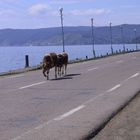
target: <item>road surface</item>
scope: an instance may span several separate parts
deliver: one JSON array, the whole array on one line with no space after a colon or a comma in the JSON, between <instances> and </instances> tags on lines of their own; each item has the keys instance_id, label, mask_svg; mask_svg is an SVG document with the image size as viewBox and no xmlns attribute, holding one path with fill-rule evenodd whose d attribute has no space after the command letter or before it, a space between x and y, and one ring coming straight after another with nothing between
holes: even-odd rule
<instances>
[{"instance_id":1,"label":"road surface","mask_svg":"<svg viewBox=\"0 0 140 140\"><path fill-rule=\"evenodd\" d=\"M140 94L137 95L131 102L112 119L110 121L100 133L93 138L92 140L140 140L140 110L139 112L140 106Z\"/></svg>"},{"instance_id":2,"label":"road surface","mask_svg":"<svg viewBox=\"0 0 140 140\"><path fill-rule=\"evenodd\" d=\"M50 79L48 82L43 76L41 70L30 72L12 76L0 77L0 140L74 140L83 139L89 134L93 132L106 121L111 116L140 90L140 52L136 52L138 53L133 53L91 61L75 64L68 65L68 69L67 76L54 80L54 70L51 70Z\"/></svg>"}]
</instances>

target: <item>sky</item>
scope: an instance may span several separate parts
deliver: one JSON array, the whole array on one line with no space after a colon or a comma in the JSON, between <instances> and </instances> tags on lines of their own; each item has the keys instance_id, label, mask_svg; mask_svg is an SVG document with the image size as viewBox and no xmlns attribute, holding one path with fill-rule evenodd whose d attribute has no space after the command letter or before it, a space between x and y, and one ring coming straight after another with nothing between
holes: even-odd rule
<instances>
[{"instance_id":1,"label":"sky","mask_svg":"<svg viewBox=\"0 0 140 140\"><path fill-rule=\"evenodd\" d=\"M63 8L63 20L64 26L90 26L91 24L91 18L95 19L94 20L94 26L108 26L111 21L113 27L113 25L127 24L140 24L140 0L0 0L0 29L10 28L15 29L33 29L40 28L57 27L61 26L60 13L60 8Z\"/></svg>"}]
</instances>

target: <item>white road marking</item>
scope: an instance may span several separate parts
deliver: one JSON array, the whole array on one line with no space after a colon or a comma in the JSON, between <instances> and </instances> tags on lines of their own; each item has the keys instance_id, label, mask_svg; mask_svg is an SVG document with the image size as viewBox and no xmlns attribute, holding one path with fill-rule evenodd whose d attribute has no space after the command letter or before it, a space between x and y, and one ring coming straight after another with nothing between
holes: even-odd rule
<instances>
[{"instance_id":1,"label":"white road marking","mask_svg":"<svg viewBox=\"0 0 140 140\"><path fill-rule=\"evenodd\" d=\"M115 90L121 86L120 84L119 84L115 86L107 91L107 92L111 92Z\"/></svg>"},{"instance_id":2,"label":"white road marking","mask_svg":"<svg viewBox=\"0 0 140 140\"><path fill-rule=\"evenodd\" d=\"M51 120L47 122L38 126L33 129L38 130L39 130L46 126L47 125L53 122L55 120Z\"/></svg>"},{"instance_id":3,"label":"white road marking","mask_svg":"<svg viewBox=\"0 0 140 140\"><path fill-rule=\"evenodd\" d=\"M101 94L100 94L96 96L85 102L84 101L84 105L88 104L88 103L92 102L96 99L100 97L105 95L106 94L108 93L106 92Z\"/></svg>"},{"instance_id":4,"label":"white road marking","mask_svg":"<svg viewBox=\"0 0 140 140\"><path fill-rule=\"evenodd\" d=\"M82 105L78 107L74 109L73 109L66 113L54 119L55 121L59 121L69 116L82 109L86 106L84 105Z\"/></svg>"},{"instance_id":5,"label":"white road marking","mask_svg":"<svg viewBox=\"0 0 140 140\"><path fill-rule=\"evenodd\" d=\"M137 57L133 57L132 59L137 59Z\"/></svg>"},{"instance_id":6,"label":"white road marking","mask_svg":"<svg viewBox=\"0 0 140 140\"><path fill-rule=\"evenodd\" d=\"M100 67L94 67L96 68L92 68L88 69L88 71L92 71L98 69Z\"/></svg>"},{"instance_id":7,"label":"white road marking","mask_svg":"<svg viewBox=\"0 0 140 140\"><path fill-rule=\"evenodd\" d=\"M140 73L137 73L133 75L129 78L134 78L140 75L138 74Z\"/></svg>"},{"instance_id":8,"label":"white road marking","mask_svg":"<svg viewBox=\"0 0 140 140\"><path fill-rule=\"evenodd\" d=\"M31 133L35 132L35 130L40 130L41 129L53 121L54 120L51 120L47 122L42 125L36 127L24 133L23 134L12 139L10 140L17 140L21 139L25 136L26 136Z\"/></svg>"},{"instance_id":9,"label":"white road marking","mask_svg":"<svg viewBox=\"0 0 140 140\"><path fill-rule=\"evenodd\" d=\"M115 62L117 63L123 63L123 61L121 60L117 61Z\"/></svg>"},{"instance_id":10,"label":"white road marking","mask_svg":"<svg viewBox=\"0 0 140 140\"><path fill-rule=\"evenodd\" d=\"M119 84L115 86L104 93L100 94L97 96L85 102L80 106L74 109L73 109L70 111L60 116L55 118L55 119L49 121L43 124L38 126L33 129L26 132L21 135L14 138L11 140L16 140L20 139L29 134L34 132L35 130L39 130L46 126L47 125L53 122L54 121L59 121L69 116L82 109L87 106L85 105L93 101L98 98L107 94L109 94L108 92L114 91L115 90L121 86L121 84ZM131 76L127 79L122 82L123 83L130 79L134 78L140 75L138 74L140 73L137 73ZM47 81L43 81L43 82L32 84L33 86L36 85L41 84L46 82Z\"/></svg>"},{"instance_id":11,"label":"white road marking","mask_svg":"<svg viewBox=\"0 0 140 140\"><path fill-rule=\"evenodd\" d=\"M9 78L17 78L25 76L22 74L18 75L17 75L6 77Z\"/></svg>"},{"instance_id":12,"label":"white road marking","mask_svg":"<svg viewBox=\"0 0 140 140\"><path fill-rule=\"evenodd\" d=\"M46 81L41 81L43 82L40 82L29 85L18 88L20 89L24 89L34 86L46 83Z\"/></svg>"},{"instance_id":13,"label":"white road marking","mask_svg":"<svg viewBox=\"0 0 140 140\"><path fill-rule=\"evenodd\" d=\"M105 95L115 90L121 86L122 83L123 84L124 83L130 79L134 78L140 75L138 74L140 73L137 73L131 76L127 79L122 82L121 83L121 84L119 84L108 90L104 93L100 94L97 96L89 100L84 103L85 104L89 103L100 97Z\"/></svg>"},{"instance_id":14,"label":"white road marking","mask_svg":"<svg viewBox=\"0 0 140 140\"><path fill-rule=\"evenodd\" d=\"M59 121L69 116L82 109L86 106L84 105L82 105L78 107L62 115L58 117L43 124L38 126L33 129L30 130L26 132L21 135L14 138L11 140L18 140L31 133L35 132L35 130L39 130L46 126L47 125L53 122L54 121Z\"/></svg>"},{"instance_id":15,"label":"white road marking","mask_svg":"<svg viewBox=\"0 0 140 140\"><path fill-rule=\"evenodd\" d=\"M128 78L121 83L124 83L130 79L134 78L140 75L138 74L140 73L137 73L133 75Z\"/></svg>"},{"instance_id":16,"label":"white road marking","mask_svg":"<svg viewBox=\"0 0 140 140\"><path fill-rule=\"evenodd\" d=\"M33 131L31 130L30 130L26 132L21 135L16 137L10 140L17 140L21 139L25 136L31 133Z\"/></svg>"}]
</instances>

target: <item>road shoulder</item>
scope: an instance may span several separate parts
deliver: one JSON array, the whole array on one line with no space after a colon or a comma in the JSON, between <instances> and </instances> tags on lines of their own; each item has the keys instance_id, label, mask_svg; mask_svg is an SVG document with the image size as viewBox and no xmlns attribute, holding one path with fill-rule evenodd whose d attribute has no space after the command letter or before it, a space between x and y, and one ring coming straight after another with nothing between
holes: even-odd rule
<instances>
[{"instance_id":1,"label":"road shoulder","mask_svg":"<svg viewBox=\"0 0 140 140\"><path fill-rule=\"evenodd\" d=\"M101 130L95 138L92 139L94 140L139 140L140 138L140 110L139 112L140 106L140 92L125 108L121 111L106 125L104 129Z\"/></svg>"}]
</instances>

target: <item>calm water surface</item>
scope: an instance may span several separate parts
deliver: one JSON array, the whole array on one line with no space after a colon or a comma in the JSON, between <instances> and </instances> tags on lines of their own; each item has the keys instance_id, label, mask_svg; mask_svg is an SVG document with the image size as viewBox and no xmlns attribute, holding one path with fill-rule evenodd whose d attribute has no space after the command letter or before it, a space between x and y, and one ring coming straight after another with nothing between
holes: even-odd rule
<instances>
[{"instance_id":1,"label":"calm water surface","mask_svg":"<svg viewBox=\"0 0 140 140\"><path fill-rule=\"evenodd\" d=\"M29 46L23 47L16 46L18 47L0 47L0 72L6 72L10 70L14 70L20 68L24 68L25 66L25 55L29 55L30 66L34 66L38 64L42 61L43 56L47 53L52 52L58 52L56 53L62 52L62 46ZM92 49L92 45L78 45L74 46L65 46L66 53L67 51L69 55L69 60L73 60L77 58L85 58L87 55L89 58L93 57ZM97 56L106 54L107 53L111 53L110 45L95 45L95 49L96 53ZM123 50L123 46L121 45L113 45L113 48L115 51L121 49L119 50ZM135 44L127 45L126 44L126 48L129 49L136 49Z\"/></svg>"}]
</instances>

